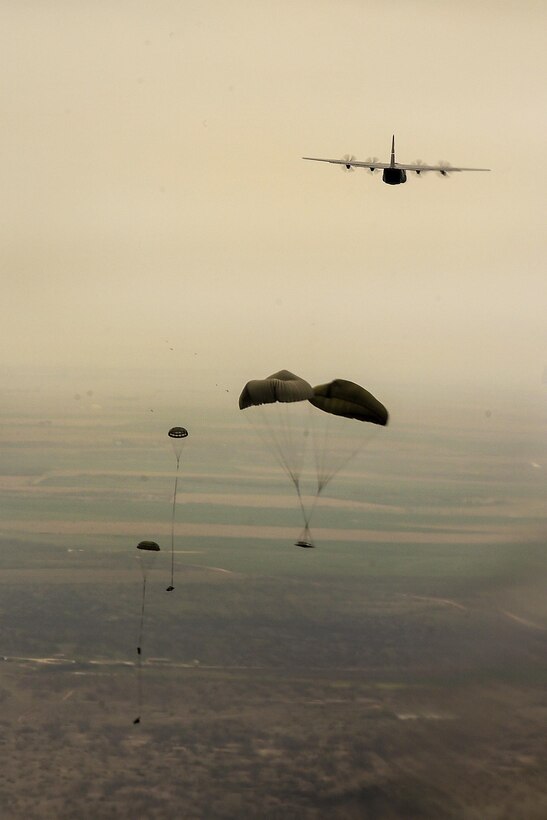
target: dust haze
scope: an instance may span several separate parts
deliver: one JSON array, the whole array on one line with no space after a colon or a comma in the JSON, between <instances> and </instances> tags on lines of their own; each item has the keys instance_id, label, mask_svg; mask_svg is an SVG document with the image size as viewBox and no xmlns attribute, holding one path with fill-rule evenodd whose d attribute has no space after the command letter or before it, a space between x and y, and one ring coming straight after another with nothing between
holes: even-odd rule
<instances>
[{"instance_id":1,"label":"dust haze","mask_svg":"<svg viewBox=\"0 0 547 820\"><path fill-rule=\"evenodd\" d=\"M540 2L298 2L279 4L121 0L102 5L53 0L47 3L3 3L1 16L3 198L0 204L3 316L0 334L0 520L2 817L10 818L278 818L426 818L539 820L546 816L546 387L544 93L546 11ZM362 384L387 406L391 420L333 480L317 504L312 527L316 550L293 546L302 525L294 489L237 408L244 383L285 368L316 385L341 377ZM391 134L396 133L397 159L493 168L490 174L412 177L394 189L364 170L349 174L301 156L389 158ZM140 725L133 725L139 703L136 658L142 581L134 549L141 540L157 541L162 549L148 579ZM166 596L175 459L165 434L175 424L190 430L180 468L175 531L175 590Z\"/></svg>"}]
</instances>

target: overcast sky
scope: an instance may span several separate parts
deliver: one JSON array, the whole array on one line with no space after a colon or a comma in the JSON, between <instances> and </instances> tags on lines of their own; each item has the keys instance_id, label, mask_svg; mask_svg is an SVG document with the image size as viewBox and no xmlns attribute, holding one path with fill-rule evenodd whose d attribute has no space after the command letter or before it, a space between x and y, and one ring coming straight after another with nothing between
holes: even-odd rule
<instances>
[{"instance_id":1,"label":"overcast sky","mask_svg":"<svg viewBox=\"0 0 547 820\"><path fill-rule=\"evenodd\" d=\"M547 5L535 1L362 0L220 1L4 0L0 6L2 210L2 283L1 366L167 367L199 388L212 372L224 372L231 385L287 367L316 383L340 376L373 386L380 381L465 381L537 387L547 360L545 100ZM412 177L406 185L391 188L364 170L346 174L335 166L301 161L302 155L388 159L392 132L396 134L398 158L493 168L490 174Z\"/></svg>"}]
</instances>

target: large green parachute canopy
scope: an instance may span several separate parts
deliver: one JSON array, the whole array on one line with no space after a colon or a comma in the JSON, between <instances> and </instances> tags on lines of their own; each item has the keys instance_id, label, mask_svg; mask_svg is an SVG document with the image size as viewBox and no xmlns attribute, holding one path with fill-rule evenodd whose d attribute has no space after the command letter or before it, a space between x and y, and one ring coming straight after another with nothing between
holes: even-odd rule
<instances>
[{"instance_id":1,"label":"large green parachute canopy","mask_svg":"<svg viewBox=\"0 0 547 820\"><path fill-rule=\"evenodd\" d=\"M285 403L304 401L313 397L314 393L313 389L309 383L287 370L281 370L261 380L249 381L245 386L239 398L239 409L245 409L249 407L278 402Z\"/></svg>"},{"instance_id":2,"label":"large green parachute canopy","mask_svg":"<svg viewBox=\"0 0 547 820\"><path fill-rule=\"evenodd\" d=\"M383 426L388 424L388 412L384 405L368 391L354 382L342 379L337 379L327 384L317 386L313 388L313 396L308 400L317 408L331 414Z\"/></svg>"}]
</instances>

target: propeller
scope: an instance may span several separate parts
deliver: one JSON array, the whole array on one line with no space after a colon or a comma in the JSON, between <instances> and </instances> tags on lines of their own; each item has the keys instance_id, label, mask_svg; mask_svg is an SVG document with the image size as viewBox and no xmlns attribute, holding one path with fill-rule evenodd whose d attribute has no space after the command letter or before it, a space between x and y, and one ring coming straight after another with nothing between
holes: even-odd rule
<instances>
[{"instance_id":1,"label":"propeller","mask_svg":"<svg viewBox=\"0 0 547 820\"><path fill-rule=\"evenodd\" d=\"M449 173L450 173L451 167L450 163L442 160L439 160L438 165L441 166L441 170L437 172L441 177L447 178Z\"/></svg>"},{"instance_id":2,"label":"propeller","mask_svg":"<svg viewBox=\"0 0 547 820\"><path fill-rule=\"evenodd\" d=\"M365 161L365 163L373 165L378 162L380 160L376 157L368 157ZM368 169L369 173L374 174L378 169L369 167Z\"/></svg>"},{"instance_id":3,"label":"propeller","mask_svg":"<svg viewBox=\"0 0 547 820\"><path fill-rule=\"evenodd\" d=\"M357 159L354 155L346 154L341 158L345 164L340 166L343 171L348 172L354 172L355 168L350 164Z\"/></svg>"},{"instance_id":4,"label":"propeller","mask_svg":"<svg viewBox=\"0 0 547 820\"><path fill-rule=\"evenodd\" d=\"M413 162L413 164L417 166L422 166L426 164L422 161L423 160L418 159ZM414 173L420 178L421 178L422 170L416 170Z\"/></svg>"}]
</instances>

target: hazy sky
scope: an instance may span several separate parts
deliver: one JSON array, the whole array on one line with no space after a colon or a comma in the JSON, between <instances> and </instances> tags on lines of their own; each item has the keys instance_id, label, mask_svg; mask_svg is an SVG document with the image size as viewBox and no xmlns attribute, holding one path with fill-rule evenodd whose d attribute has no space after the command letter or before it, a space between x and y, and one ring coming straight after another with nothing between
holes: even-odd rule
<instances>
[{"instance_id":1,"label":"hazy sky","mask_svg":"<svg viewBox=\"0 0 547 820\"><path fill-rule=\"evenodd\" d=\"M547 362L545 99L547 5L531 1L359 0L224 1L2 0L0 11L2 197L1 201L3 310L0 365L172 367L177 376L200 388L213 371L234 385L284 367L316 382L342 375L373 386L380 381L485 381L536 387ZM492 167L492 174L412 177L405 186L389 187L364 170L345 175L337 167L301 161L301 155L389 159L391 133L396 132L398 159Z\"/></svg>"}]
</instances>

